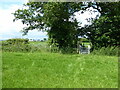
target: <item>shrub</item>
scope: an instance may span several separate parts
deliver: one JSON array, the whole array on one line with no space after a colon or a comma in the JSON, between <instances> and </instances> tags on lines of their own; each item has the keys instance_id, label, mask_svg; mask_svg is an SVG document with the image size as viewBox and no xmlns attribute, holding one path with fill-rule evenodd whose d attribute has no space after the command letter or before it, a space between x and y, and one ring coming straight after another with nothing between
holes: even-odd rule
<instances>
[{"instance_id":1,"label":"shrub","mask_svg":"<svg viewBox=\"0 0 120 90\"><path fill-rule=\"evenodd\" d=\"M64 54L76 54L77 52L77 48L66 47L68 48L63 48L60 50L59 51Z\"/></svg>"},{"instance_id":2,"label":"shrub","mask_svg":"<svg viewBox=\"0 0 120 90\"><path fill-rule=\"evenodd\" d=\"M30 47L31 48L28 44L29 44L28 40L29 41L28 39L11 39L7 40L3 42L2 43L2 50L4 51L17 52L26 52L30 51Z\"/></svg>"},{"instance_id":3,"label":"shrub","mask_svg":"<svg viewBox=\"0 0 120 90\"><path fill-rule=\"evenodd\" d=\"M103 47L96 50L93 50L92 54L101 55L116 56L118 56L118 47L114 46L110 47L109 46L107 47Z\"/></svg>"},{"instance_id":4,"label":"shrub","mask_svg":"<svg viewBox=\"0 0 120 90\"><path fill-rule=\"evenodd\" d=\"M12 43L12 45L19 44L29 44L29 40L28 39L24 39L16 38L14 39L8 39L6 42L11 45Z\"/></svg>"}]
</instances>

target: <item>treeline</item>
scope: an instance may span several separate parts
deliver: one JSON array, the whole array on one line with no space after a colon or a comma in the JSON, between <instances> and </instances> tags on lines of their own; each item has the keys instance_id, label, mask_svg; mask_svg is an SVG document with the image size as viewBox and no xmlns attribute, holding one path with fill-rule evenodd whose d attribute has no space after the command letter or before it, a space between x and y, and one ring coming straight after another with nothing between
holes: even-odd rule
<instances>
[{"instance_id":1,"label":"treeline","mask_svg":"<svg viewBox=\"0 0 120 90\"><path fill-rule=\"evenodd\" d=\"M109 48L114 47L118 47L120 44L119 39L120 41L120 34L119 36L120 30L120 13L119 15L120 9L120 2L89 2L85 3L79 2L80 3L72 2L29 2L23 6L29 7L26 9L19 9L13 13L15 17L14 21L21 19L22 23L27 25L27 27L23 28L23 34L25 35L27 34L29 30L33 30L37 29L42 31L46 31L47 32L50 45L54 45L58 46L59 50L64 51L66 51L66 48L76 48L77 46L78 36L83 36L81 37L87 36L89 41L92 43L92 50L99 50L104 47L106 48L109 47ZM98 11L102 15L99 17L100 16L96 16L96 18L88 18L88 22L89 22L93 23L91 25L87 25L84 27L80 28L77 21L74 17L74 13L75 13L81 10L82 11L81 14L85 12L89 7L92 7ZM71 17L71 21L70 19Z\"/></svg>"},{"instance_id":2,"label":"treeline","mask_svg":"<svg viewBox=\"0 0 120 90\"><path fill-rule=\"evenodd\" d=\"M84 35L88 36L88 37L92 44L94 49L98 49L104 47L110 47L114 46L118 47L120 44L120 34L119 36L120 30L120 13L119 15L120 9L120 2L109 2L105 3L96 3L97 8L96 9L101 13L101 17L100 15L99 19L97 19L93 20L93 23L92 24L87 26L83 28L82 28L81 32L82 30L81 34ZM94 6L91 7L95 8Z\"/></svg>"},{"instance_id":3,"label":"treeline","mask_svg":"<svg viewBox=\"0 0 120 90\"><path fill-rule=\"evenodd\" d=\"M2 51L5 52L33 52L31 53L36 52L45 52L60 53L66 53L77 54L77 48L67 48L64 50L63 51L59 50L59 48L54 45L51 47L47 44L47 42L40 42L38 41L37 43L35 42L28 41L28 39L21 39L15 38L17 39L9 39L5 41L2 41ZM101 55L118 56L118 47L115 47L111 46L113 47L109 47L105 48L107 47L102 47L101 49L92 51L91 55L92 54ZM84 38L80 41L86 41L88 40ZM41 45L39 44L41 43Z\"/></svg>"}]
</instances>

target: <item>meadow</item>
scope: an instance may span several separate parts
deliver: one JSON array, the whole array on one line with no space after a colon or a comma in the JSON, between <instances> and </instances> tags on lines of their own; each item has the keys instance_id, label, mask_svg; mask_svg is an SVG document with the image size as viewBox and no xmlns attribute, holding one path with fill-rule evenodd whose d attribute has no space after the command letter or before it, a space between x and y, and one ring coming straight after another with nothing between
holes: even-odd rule
<instances>
[{"instance_id":1,"label":"meadow","mask_svg":"<svg viewBox=\"0 0 120 90\"><path fill-rule=\"evenodd\" d=\"M2 56L3 70L3 79L2 77L3 83L3 88L117 88L118 86L118 58L115 56L104 56L96 55L88 54L90 55L74 54L66 54L41 52L30 53L14 52L3 52Z\"/></svg>"},{"instance_id":2,"label":"meadow","mask_svg":"<svg viewBox=\"0 0 120 90\"><path fill-rule=\"evenodd\" d=\"M29 45L23 44L24 45L20 44L17 48L18 44L14 45L9 45L3 43L4 47L2 47L3 51L1 55L2 55L2 87L5 88L117 88L118 86L118 58L117 56L105 55L106 53L104 48L103 47L99 53L83 54L71 54L73 53L65 54L57 52L51 52L50 48L48 46L47 42L29 42ZM27 51L23 49L30 47ZM104 53L105 54L101 55L100 54L100 53ZM109 50L109 49L110 48L106 49ZM20 51L23 50L24 50L24 51Z\"/></svg>"}]
</instances>

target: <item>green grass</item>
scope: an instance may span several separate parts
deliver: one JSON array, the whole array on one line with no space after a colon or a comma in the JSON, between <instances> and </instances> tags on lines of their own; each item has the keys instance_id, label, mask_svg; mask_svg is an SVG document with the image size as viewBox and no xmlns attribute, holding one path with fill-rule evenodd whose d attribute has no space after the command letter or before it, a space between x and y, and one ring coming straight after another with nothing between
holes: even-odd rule
<instances>
[{"instance_id":1,"label":"green grass","mask_svg":"<svg viewBox=\"0 0 120 90\"><path fill-rule=\"evenodd\" d=\"M3 88L117 88L118 86L118 58L114 56L108 56L88 55L68 54L67 54L49 53L13 53L3 52L2 61L3 59Z\"/></svg>"}]
</instances>

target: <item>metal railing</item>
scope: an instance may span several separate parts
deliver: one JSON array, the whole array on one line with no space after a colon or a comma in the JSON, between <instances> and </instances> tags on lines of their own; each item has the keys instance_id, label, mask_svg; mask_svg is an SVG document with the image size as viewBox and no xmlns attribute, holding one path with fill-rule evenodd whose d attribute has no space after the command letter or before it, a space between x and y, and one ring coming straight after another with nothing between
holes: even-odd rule
<instances>
[{"instance_id":1,"label":"metal railing","mask_svg":"<svg viewBox=\"0 0 120 90\"><path fill-rule=\"evenodd\" d=\"M83 46L79 45L79 54L90 54L90 47L91 49L90 45L85 45Z\"/></svg>"}]
</instances>

